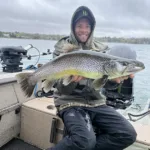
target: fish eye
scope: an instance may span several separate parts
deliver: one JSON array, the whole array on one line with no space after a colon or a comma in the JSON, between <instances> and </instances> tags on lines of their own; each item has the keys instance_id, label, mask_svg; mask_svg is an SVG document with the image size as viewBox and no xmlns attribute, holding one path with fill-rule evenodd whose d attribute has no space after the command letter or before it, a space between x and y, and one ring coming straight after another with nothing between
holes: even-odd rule
<instances>
[{"instance_id":1,"label":"fish eye","mask_svg":"<svg viewBox=\"0 0 150 150\"><path fill-rule=\"evenodd\" d=\"M129 64L127 62L123 62L123 66L127 66Z\"/></svg>"}]
</instances>

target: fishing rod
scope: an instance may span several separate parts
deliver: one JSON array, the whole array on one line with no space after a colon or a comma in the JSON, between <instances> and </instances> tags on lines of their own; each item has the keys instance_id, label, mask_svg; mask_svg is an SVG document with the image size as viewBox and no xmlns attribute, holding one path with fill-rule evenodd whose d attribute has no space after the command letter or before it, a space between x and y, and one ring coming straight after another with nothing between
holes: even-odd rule
<instances>
[{"instance_id":1,"label":"fishing rod","mask_svg":"<svg viewBox=\"0 0 150 150\"><path fill-rule=\"evenodd\" d=\"M49 55L53 53L49 50L51 49L47 49L47 53L45 52L44 52L40 54L40 53L39 49L38 49L31 44L28 45L28 46L24 48L24 49L28 51L32 49L36 49L37 50L39 54L37 55L26 55L26 58L30 60L32 57L35 57L43 55L44 56L45 55Z\"/></svg>"},{"instance_id":2,"label":"fishing rod","mask_svg":"<svg viewBox=\"0 0 150 150\"><path fill-rule=\"evenodd\" d=\"M134 122L139 120L150 114L150 110L147 111L141 114L136 115L129 113L128 114L130 121L133 121ZM136 119L131 118L134 117L140 117Z\"/></svg>"},{"instance_id":3,"label":"fishing rod","mask_svg":"<svg viewBox=\"0 0 150 150\"><path fill-rule=\"evenodd\" d=\"M139 120L150 114L150 104L149 102L148 106L149 104L148 109L146 112L139 114L134 114L128 113L129 120L134 122ZM134 118L139 117L137 119L133 119L132 117L136 117Z\"/></svg>"},{"instance_id":4,"label":"fishing rod","mask_svg":"<svg viewBox=\"0 0 150 150\"><path fill-rule=\"evenodd\" d=\"M30 44L23 49L26 49L28 51L32 49L35 49L38 53L38 55L26 55L25 57L29 60L31 60L32 57L38 57L38 59L34 65L30 65L33 66L30 68L34 67L35 69L35 67L38 63L40 59L41 56L50 55L53 53L49 50L51 49L47 49L47 52L40 53L39 49L38 49L31 44Z\"/></svg>"}]
</instances>

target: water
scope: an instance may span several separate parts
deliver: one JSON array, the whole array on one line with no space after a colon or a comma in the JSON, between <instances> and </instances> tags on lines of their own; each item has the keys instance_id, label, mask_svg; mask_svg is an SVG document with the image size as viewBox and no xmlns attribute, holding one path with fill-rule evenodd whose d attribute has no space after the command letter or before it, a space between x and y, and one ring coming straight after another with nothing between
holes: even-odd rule
<instances>
[{"instance_id":1,"label":"water","mask_svg":"<svg viewBox=\"0 0 150 150\"><path fill-rule=\"evenodd\" d=\"M150 91L149 93L150 85L150 77L147 76L150 76L150 58L149 60L150 54L150 45L134 44L124 44L129 46L137 52L137 59L141 61L145 64L145 70L140 72L135 75L134 84L134 89L135 101L144 107L146 102L149 97L150 99ZM50 49L52 52L54 49L54 44L58 41L40 40L34 40L26 39L28 40L22 39L9 39L1 38L0 41L0 47L3 46L22 46L24 47L28 45L29 44L31 44L40 50L41 53L46 52L47 52L47 49ZM22 62L23 62L23 66L25 69L28 65L33 64L33 65L37 63L38 57L35 57L30 60L24 58ZM52 57L51 55L47 55L41 57L38 63L45 63L49 61ZM28 55L38 55L38 52L34 49L29 51L28 50ZM125 45L121 43L105 43L110 47L111 47L115 45ZM0 67L1 69L1 65Z\"/></svg>"}]
</instances>

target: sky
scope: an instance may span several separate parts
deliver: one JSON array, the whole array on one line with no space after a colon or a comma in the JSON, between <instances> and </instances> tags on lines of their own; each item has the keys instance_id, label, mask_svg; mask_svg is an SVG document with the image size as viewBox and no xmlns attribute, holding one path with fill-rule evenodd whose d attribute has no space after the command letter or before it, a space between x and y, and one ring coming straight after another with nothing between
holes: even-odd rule
<instances>
[{"instance_id":1,"label":"sky","mask_svg":"<svg viewBox=\"0 0 150 150\"><path fill-rule=\"evenodd\" d=\"M97 37L103 37L107 36L114 37L135 37L139 38L144 36L145 38L150 37L150 0L0 0L0 31L6 31L13 32L15 31L31 33L52 34L70 35L70 26L71 18L75 10L80 6L87 6L93 13L96 19L96 26L94 34Z\"/></svg>"}]
</instances>

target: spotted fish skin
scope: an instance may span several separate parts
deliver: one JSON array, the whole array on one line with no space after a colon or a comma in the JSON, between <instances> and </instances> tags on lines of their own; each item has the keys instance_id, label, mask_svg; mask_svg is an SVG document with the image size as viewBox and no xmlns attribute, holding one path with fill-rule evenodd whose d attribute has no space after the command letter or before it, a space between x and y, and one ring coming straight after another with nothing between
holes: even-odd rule
<instances>
[{"instance_id":1,"label":"spotted fish skin","mask_svg":"<svg viewBox=\"0 0 150 150\"><path fill-rule=\"evenodd\" d=\"M139 61L135 60L117 57L110 55L102 53L89 50L78 50L80 51L76 51L64 54L58 57L47 63L32 73L21 73L16 75L18 81L21 85L22 90L24 91L27 96L31 96L34 89L34 87L38 81L45 79L45 82L43 82L43 86L46 90L47 88L49 89L45 91L48 91L57 79L68 77L73 75L77 75L82 76L86 78L94 79L98 81L101 81L98 79L103 79L104 77L108 79L111 79L119 77L124 76L138 72L144 69L145 67L143 63Z\"/></svg>"}]
</instances>

